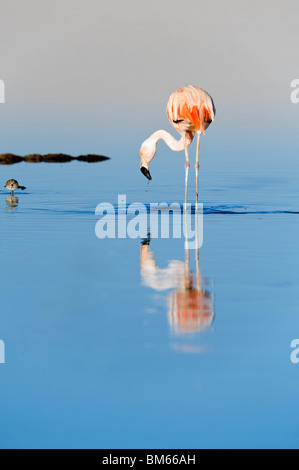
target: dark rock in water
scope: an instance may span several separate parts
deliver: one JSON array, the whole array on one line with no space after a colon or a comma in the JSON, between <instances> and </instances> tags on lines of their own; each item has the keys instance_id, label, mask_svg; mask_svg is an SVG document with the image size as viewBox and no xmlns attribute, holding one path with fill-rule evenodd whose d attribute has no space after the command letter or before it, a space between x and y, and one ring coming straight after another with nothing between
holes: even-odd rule
<instances>
[{"instance_id":1,"label":"dark rock in water","mask_svg":"<svg viewBox=\"0 0 299 470\"><path fill-rule=\"evenodd\" d=\"M69 162L75 159L76 158L69 155L63 154L47 154L42 156L42 161L52 163L58 163Z\"/></svg>"},{"instance_id":2,"label":"dark rock in water","mask_svg":"<svg viewBox=\"0 0 299 470\"><path fill-rule=\"evenodd\" d=\"M28 163L38 163L42 161L43 161L43 159L42 155L38 154L29 154L24 157L24 161Z\"/></svg>"},{"instance_id":3,"label":"dark rock in water","mask_svg":"<svg viewBox=\"0 0 299 470\"><path fill-rule=\"evenodd\" d=\"M105 156L99 155L90 154L86 155L81 155L75 158L79 161L84 161L90 163L103 161L111 159L110 158Z\"/></svg>"},{"instance_id":4,"label":"dark rock in water","mask_svg":"<svg viewBox=\"0 0 299 470\"><path fill-rule=\"evenodd\" d=\"M0 154L0 165L8 165L18 163L22 161L23 161L23 157L18 156L10 153L6 153L4 154Z\"/></svg>"},{"instance_id":5,"label":"dark rock in water","mask_svg":"<svg viewBox=\"0 0 299 470\"><path fill-rule=\"evenodd\" d=\"M75 157L65 154L48 154L44 155L38 154L28 154L23 157L19 156L9 153L0 154L0 164L7 165L18 163L22 161L29 163L38 163L42 162L51 163L64 163L76 160L91 163L99 162L111 159L105 156L92 154L82 155Z\"/></svg>"}]
</instances>

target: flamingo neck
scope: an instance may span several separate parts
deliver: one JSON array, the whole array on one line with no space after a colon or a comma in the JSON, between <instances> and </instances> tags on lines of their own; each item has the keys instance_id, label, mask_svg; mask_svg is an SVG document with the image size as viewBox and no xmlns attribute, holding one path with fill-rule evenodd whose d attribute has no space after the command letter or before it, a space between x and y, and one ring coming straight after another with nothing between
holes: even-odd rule
<instances>
[{"instance_id":1,"label":"flamingo neck","mask_svg":"<svg viewBox=\"0 0 299 470\"><path fill-rule=\"evenodd\" d=\"M148 140L152 141L152 142L156 145L159 140L163 140L171 150L176 151L180 151L184 150L185 146L185 138L186 140L186 144L188 147L191 143L193 139L194 135L195 134L191 132L187 132L183 134L179 140L176 140L171 134L164 130L158 130L151 135Z\"/></svg>"}]
</instances>

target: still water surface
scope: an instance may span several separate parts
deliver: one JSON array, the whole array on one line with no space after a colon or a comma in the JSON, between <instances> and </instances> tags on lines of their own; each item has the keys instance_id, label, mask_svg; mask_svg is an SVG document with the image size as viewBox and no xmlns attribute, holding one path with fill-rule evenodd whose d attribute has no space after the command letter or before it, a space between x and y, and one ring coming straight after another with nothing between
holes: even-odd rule
<instances>
[{"instance_id":1,"label":"still water surface","mask_svg":"<svg viewBox=\"0 0 299 470\"><path fill-rule=\"evenodd\" d=\"M0 365L0 447L199 448L206 447L299 447L298 416L299 365L290 363L290 340L299 337L298 202L298 171L294 162L270 166L263 158L240 166L237 158L228 159L226 163L206 158L200 168L200 200L204 205L204 240L197 259L195 250L185 252L183 239L153 239L142 244L140 239L99 240L95 235L95 207L101 202L117 203L118 194L126 194L127 202L184 202L184 159L163 150L151 166L153 181L149 184L139 171L138 157L134 158L124 150L107 161L99 163L34 164L26 163L1 167L0 215L1 233L1 286L0 337L5 343L6 363ZM7 192L3 186L8 178L14 178L27 187L26 191L16 193L17 204L6 203ZM194 176L190 170L189 201L194 197Z\"/></svg>"}]
</instances>

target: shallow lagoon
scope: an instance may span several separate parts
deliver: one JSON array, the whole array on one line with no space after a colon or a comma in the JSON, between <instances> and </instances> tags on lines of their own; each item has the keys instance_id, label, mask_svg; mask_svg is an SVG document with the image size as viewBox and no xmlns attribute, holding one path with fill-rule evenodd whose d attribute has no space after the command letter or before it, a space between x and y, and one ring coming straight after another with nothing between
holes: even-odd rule
<instances>
[{"instance_id":1,"label":"shallow lagoon","mask_svg":"<svg viewBox=\"0 0 299 470\"><path fill-rule=\"evenodd\" d=\"M1 447L199 448L204 447L299 447L298 405L299 366L290 362L291 340L299 337L298 206L298 171L292 158L269 165L266 157L248 158L251 148L244 152L242 166L239 155L233 153L227 158L213 157L213 144L208 145L205 139L202 151L199 200L204 204L204 242L199 251L201 286L209 295L211 317L208 326L183 333L174 329L168 317L169 301L177 287L159 289L144 280L140 265L141 241L129 239L99 240L95 235L96 207L101 201L116 204L118 194L126 194L128 202L184 202L184 155L173 154L162 146L151 167L153 181L149 184L140 173L130 145L115 146L109 161L98 163L34 164L26 163L1 167L1 182L13 177L29 189L15 194L19 200L16 207L6 204L7 190L0 190L1 246L1 300L0 337L5 343L6 363L0 365ZM173 261L181 267L185 261L184 239L151 239L149 248L157 267L163 271ZM190 271L197 273L195 251L190 249ZM194 174L190 170L189 201L194 194Z\"/></svg>"}]
</instances>

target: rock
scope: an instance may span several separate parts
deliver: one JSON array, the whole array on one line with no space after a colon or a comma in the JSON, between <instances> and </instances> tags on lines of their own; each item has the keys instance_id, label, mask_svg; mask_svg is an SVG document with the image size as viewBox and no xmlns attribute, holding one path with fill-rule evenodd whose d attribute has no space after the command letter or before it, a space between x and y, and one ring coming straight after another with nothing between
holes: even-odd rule
<instances>
[{"instance_id":1,"label":"rock","mask_svg":"<svg viewBox=\"0 0 299 470\"><path fill-rule=\"evenodd\" d=\"M0 154L0 165L8 165L18 163L24 161L28 163L38 163L42 162L51 163L64 163L76 160L91 163L99 162L111 159L110 158L102 155L91 154L83 155L76 157L61 153L57 154L47 154L43 155L39 154L28 154L23 157L9 153Z\"/></svg>"},{"instance_id":2,"label":"rock","mask_svg":"<svg viewBox=\"0 0 299 470\"><path fill-rule=\"evenodd\" d=\"M23 161L23 157L18 156L10 153L6 153L4 154L0 154L0 165L8 165L18 163L22 161Z\"/></svg>"}]
</instances>

